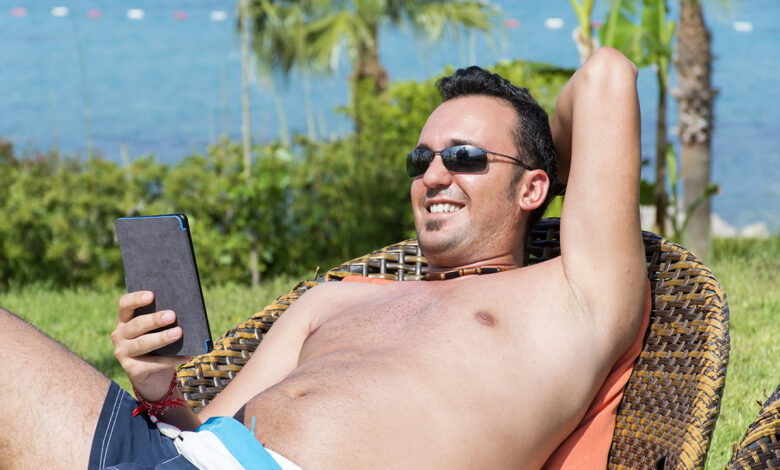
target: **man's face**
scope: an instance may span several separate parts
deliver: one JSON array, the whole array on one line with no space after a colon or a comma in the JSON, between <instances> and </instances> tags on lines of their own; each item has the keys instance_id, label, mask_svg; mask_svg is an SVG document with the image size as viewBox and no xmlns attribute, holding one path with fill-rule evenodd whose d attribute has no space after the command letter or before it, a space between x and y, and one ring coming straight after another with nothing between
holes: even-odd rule
<instances>
[{"instance_id":1,"label":"man's face","mask_svg":"<svg viewBox=\"0 0 780 470\"><path fill-rule=\"evenodd\" d=\"M445 168L438 153L424 174L415 178L411 185L411 197L417 235L424 253L432 265L442 267L466 266L478 262L486 262L513 252L518 244L518 224L521 211L509 190L515 164L508 158L489 154L487 168L479 173L454 173ZM506 155L517 156L512 136L518 117L510 104L499 98L478 95L460 97L444 102L431 114L422 130L417 147L438 151L459 144L469 144Z\"/></svg>"}]
</instances>

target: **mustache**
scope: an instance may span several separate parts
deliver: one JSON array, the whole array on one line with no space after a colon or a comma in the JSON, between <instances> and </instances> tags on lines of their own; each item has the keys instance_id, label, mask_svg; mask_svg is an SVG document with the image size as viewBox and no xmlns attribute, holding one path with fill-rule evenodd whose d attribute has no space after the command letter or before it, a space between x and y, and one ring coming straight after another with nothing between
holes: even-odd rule
<instances>
[{"instance_id":1,"label":"mustache","mask_svg":"<svg viewBox=\"0 0 780 470\"><path fill-rule=\"evenodd\" d=\"M421 204L425 205L429 199L438 198L436 197L444 198L451 201L461 203L465 205L470 199L461 191L454 190L451 188L427 188L425 196L421 200Z\"/></svg>"}]
</instances>

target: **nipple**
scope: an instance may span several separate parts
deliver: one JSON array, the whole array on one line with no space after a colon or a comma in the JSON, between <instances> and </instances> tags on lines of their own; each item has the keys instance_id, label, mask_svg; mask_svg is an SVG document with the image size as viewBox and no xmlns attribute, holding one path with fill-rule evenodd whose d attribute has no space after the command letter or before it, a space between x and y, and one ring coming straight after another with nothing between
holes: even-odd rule
<instances>
[{"instance_id":1,"label":"nipple","mask_svg":"<svg viewBox=\"0 0 780 470\"><path fill-rule=\"evenodd\" d=\"M485 326L492 327L495 325L496 321L493 315L487 312L479 311L474 314L474 318L475 318L477 322Z\"/></svg>"}]
</instances>

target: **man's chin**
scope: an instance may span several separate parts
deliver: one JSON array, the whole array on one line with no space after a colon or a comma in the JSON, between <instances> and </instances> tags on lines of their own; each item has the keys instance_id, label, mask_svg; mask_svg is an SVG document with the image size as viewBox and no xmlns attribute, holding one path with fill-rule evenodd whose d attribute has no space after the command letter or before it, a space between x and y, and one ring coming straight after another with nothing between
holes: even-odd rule
<instances>
[{"instance_id":1,"label":"man's chin","mask_svg":"<svg viewBox=\"0 0 780 470\"><path fill-rule=\"evenodd\" d=\"M451 234L447 236L439 232L425 232L421 233L418 231L417 236L419 245L429 264L441 266L450 264L456 261L451 258L457 258L457 248L460 244L458 239Z\"/></svg>"}]
</instances>

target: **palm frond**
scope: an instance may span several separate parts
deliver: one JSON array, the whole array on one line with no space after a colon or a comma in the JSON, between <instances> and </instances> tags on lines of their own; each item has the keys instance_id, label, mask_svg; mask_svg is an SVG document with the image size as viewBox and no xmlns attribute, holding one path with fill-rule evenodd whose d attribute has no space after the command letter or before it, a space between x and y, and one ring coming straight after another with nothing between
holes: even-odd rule
<instances>
[{"instance_id":1,"label":"palm frond","mask_svg":"<svg viewBox=\"0 0 780 470\"><path fill-rule=\"evenodd\" d=\"M414 30L418 36L422 36L435 42L440 40L446 32L457 39L462 28L479 30L488 33L494 26L494 21L498 14L499 10L484 2L472 1L427 1L413 3L408 10L409 20L415 26Z\"/></svg>"}]
</instances>

